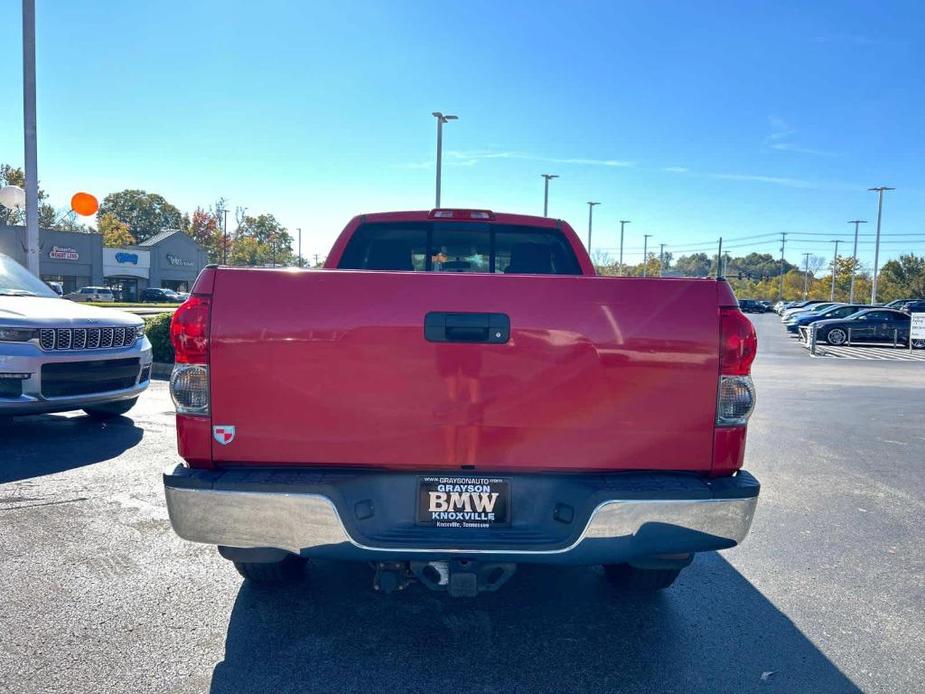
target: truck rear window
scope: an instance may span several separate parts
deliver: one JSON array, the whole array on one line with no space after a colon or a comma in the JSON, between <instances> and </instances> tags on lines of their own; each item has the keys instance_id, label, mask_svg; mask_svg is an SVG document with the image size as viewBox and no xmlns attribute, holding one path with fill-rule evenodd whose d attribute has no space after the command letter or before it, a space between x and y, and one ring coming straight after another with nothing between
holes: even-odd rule
<instances>
[{"instance_id":1,"label":"truck rear window","mask_svg":"<svg viewBox=\"0 0 925 694\"><path fill-rule=\"evenodd\" d=\"M344 269L411 271L580 275L580 267L572 249L560 231L533 227L463 222L421 222L369 223L357 228L347 246L338 267Z\"/></svg>"}]
</instances>

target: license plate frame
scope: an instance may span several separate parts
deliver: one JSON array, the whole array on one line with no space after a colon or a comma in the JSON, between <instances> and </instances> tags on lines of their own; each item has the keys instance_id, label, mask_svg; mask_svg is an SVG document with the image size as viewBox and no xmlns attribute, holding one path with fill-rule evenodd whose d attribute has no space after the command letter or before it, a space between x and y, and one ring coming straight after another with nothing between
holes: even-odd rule
<instances>
[{"instance_id":1,"label":"license plate frame","mask_svg":"<svg viewBox=\"0 0 925 694\"><path fill-rule=\"evenodd\" d=\"M433 475L419 478L416 488L415 521L417 525L438 528L461 529L481 529L506 528L511 526L512 518L510 479L500 477L474 477Z\"/></svg>"}]
</instances>

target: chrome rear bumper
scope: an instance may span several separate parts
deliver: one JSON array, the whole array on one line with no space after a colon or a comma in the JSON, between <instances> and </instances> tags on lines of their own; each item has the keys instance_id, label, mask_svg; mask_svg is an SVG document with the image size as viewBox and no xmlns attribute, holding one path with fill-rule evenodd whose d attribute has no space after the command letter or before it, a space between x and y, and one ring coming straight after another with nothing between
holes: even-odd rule
<instances>
[{"instance_id":1,"label":"chrome rear bumper","mask_svg":"<svg viewBox=\"0 0 925 694\"><path fill-rule=\"evenodd\" d=\"M549 510L550 540L544 543L511 541L501 544L480 540L478 534L458 534L442 532L410 534L408 530L402 543L400 533L364 534L355 518L346 524L343 517L353 509L341 494L281 490L280 484L267 484L265 490L256 491L254 484L242 484L241 490L220 481L224 473L204 473L213 476L210 488L187 482L198 473L179 466L165 471L165 493L170 518L176 534L189 541L239 548L279 548L301 555L324 554L361 559L488 555L528 562L603 563L656 554L703 551L727 548L740 543L748 533L755 511L759 487L756 479L742 472L744 487L722 497L705 498L699 487L692 487L692 498L678 498L679 491L673 489L672 498L641 498L636 487L631 498L622 498L618 490L599 499L583 519L577 512L573 529L562 529ZM711 482L696 478L696 484L709 486ZM282 481L294 473L280 471ZM494 531L483 531L486 539Z\"/></svg>"}]
</instances>

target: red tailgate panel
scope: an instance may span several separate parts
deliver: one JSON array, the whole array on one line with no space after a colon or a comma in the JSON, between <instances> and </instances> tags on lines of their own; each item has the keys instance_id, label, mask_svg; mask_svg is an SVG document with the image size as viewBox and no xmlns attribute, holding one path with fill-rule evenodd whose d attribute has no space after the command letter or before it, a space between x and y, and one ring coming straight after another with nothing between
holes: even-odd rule
<instances>
[{"instance_id":1,"label":"red tailgate panel","mask_svg":"<svg viewBox=\"0 0 925 694\"><path fill-rule=\"evenodd\" d=\"M212 445L216 463L323 464L426 469L527 470L664 469L708 471L711 465L717 381L718 319L716 283L708 281L613 278L320 271L269 271L221 269L216 276L212 320L211 370L213 424L236 426L235 439L226 446ZM429 311L507 313L511 323L511 341L499 345L431 343L424 340L424 317Z\"/></svg>"}]
</instances>

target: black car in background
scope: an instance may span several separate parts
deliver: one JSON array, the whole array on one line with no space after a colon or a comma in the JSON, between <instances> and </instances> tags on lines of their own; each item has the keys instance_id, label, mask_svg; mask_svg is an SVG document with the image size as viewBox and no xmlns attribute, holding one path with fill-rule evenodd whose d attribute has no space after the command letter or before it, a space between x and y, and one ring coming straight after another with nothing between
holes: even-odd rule
<instances>
[{"instance_id":1,"label":"black car in background","mask_svg":"<svg viewBox=\"0 0 925 694\"><path fill-rule=\"evenodd\" d=\"M785 324L787 330L791 333L799 333L800 327L809 325L824 320L845 319L857 312L870 308L870 306L865 304L837 304L818 312L811 311L798 314L790 318Z\"/></svg>"},{"instance_id":2,"label":"black car in background","mask_svg":"<svg viewBox=\"0 0 925 694\"><path fill-rule=\"evenodd\" d=\"M921 299L906 301L901 305L900 310L906 313L921 313L925 312L925 300Z\"/></svg>"},{"instance_id":3,"label":"black car in background","mask_svg":"<svg viewBox=\"0 0 925 694\"><path fill-rule=\"evenodd\" d=\"M897 310L882 308L872 308L855 313L847 318L814 322L817 341L836 346L848 344L850 335L850 342L868 342L908 344L910 332L910 315ZM916 341L918 347L921 341Z\"/></svg>"},{"instance_id":4,"label":"black car in background","mask_svg":"<svg viewBox=\"0 0 925 694\"><path fill-rule=\"evenodd\" d=\"M140 298L141 302L146 303L181 303L185 300L178 293L170 289L162 288L147 288L141 291Z\"/></svg>"},{"instance_id":5,"label":"black car in background","mask_svg":"<svg viewBox=\"0 0 925 694\"><path fill-rule=\"evenodd\" d=\"M766 313L769 309L765 302L749 299L740 299L738 302L740 310L744 313Z\"/></svg>"}]
</instances>

